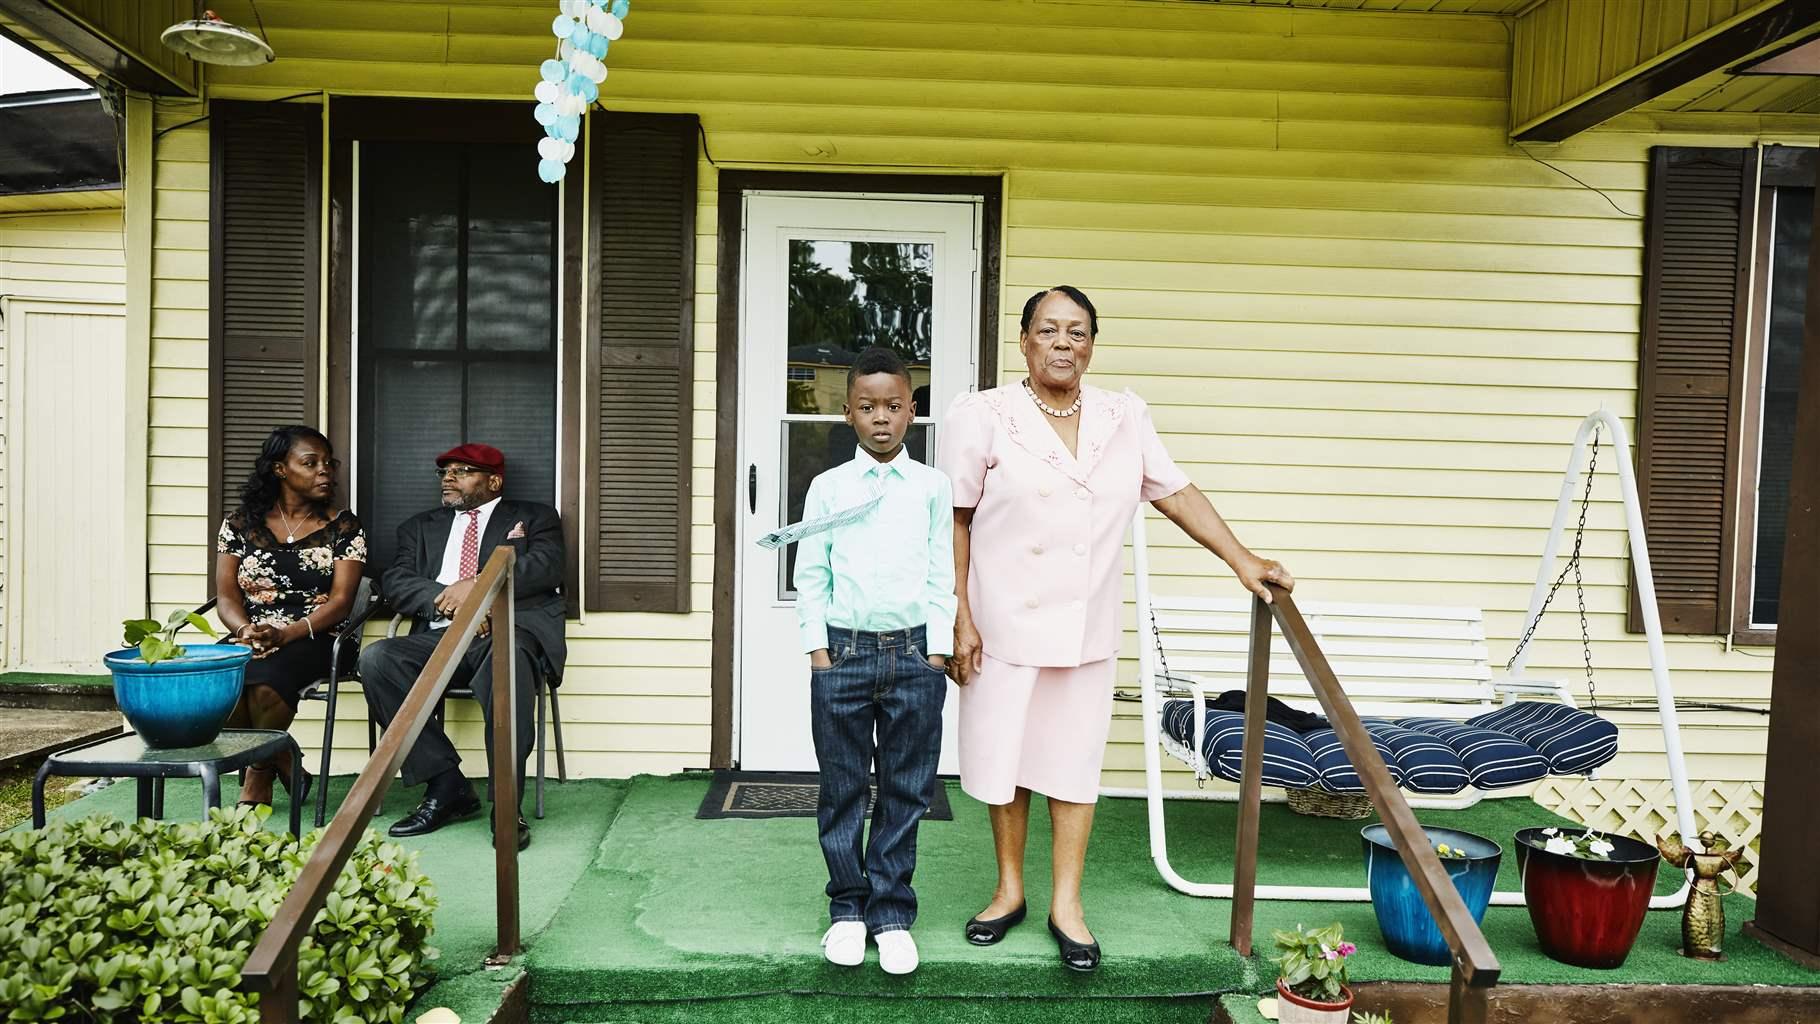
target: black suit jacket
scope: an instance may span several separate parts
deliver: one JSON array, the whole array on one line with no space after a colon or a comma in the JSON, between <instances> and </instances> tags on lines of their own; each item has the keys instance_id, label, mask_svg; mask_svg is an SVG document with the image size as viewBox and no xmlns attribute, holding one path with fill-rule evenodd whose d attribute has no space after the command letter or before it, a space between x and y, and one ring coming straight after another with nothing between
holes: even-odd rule
<instances>
[{"instance_id":1,"label":"black suit jacket","mask_svg":"<svg viewBox=\"0 0 1820 1024\"><path fill-rule=\"evenodd\" d=\"M564 578L565 548L559 515L554 508L538 503L501 499L489 518L480 543L479 563L483 568L495 548L507 544L516 549L515 578L515 618L518 628L528 632L537 644L537 654L552 674L560 677L566 658L564 600L559 590ZM411 517L398 527L395 560L382 576L382 592L396 611L413 617L413 634L427 629L438 616L433 601L446 585L437 581L456 511L440 507ZM513 532L522 532L522 536L508 537Z\"/></svg>"}]
</instances>

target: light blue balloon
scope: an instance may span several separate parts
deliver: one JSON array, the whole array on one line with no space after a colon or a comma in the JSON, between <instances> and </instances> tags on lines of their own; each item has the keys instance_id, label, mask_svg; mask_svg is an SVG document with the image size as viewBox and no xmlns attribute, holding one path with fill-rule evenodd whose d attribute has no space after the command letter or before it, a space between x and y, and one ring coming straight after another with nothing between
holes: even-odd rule
<instances>
[{"instance_id":1,"label":"light blue balloon","mask_svg":"<svg viewBox=\"0 0 1820 1024\"><path fill-rule=\"evenodd\" d=\"M627 17L630 5L628 0L613 0L610 10L614 16L623 20Z\"/></svg>"},{"instance_id":2,"label":"light blue balloon","mask_svg":"<svg viewBox=\"0 0 1820 1024\"><path fill-rule=\"evenodd\" d=\"M548 159L541 159L538 165L538 174L542 181L553 184L561 180L566 172L566 165L559 161Z\"/></svg>"},{"instance_id":3,"label":"light blue balloon","mask_svg":"<svg viewBox=\"0 0 1820 1024\"><path fill-rule=\"evenodd\" d=\"M590 41L595 36L592 32L577 22L569 39L572 45L579 49L586 49Z\"/></svg>"},{"instance_id":4,"label":"light blue balloon","mask_svg":"<svg viewBox=\"0 0 1820 1024\"><path fill-rule=\"evenodd\" d=\"M561 61L553 58L544 60L540 65L540 74L543 80L553 83L560 84L567 75L567 66Z\"/></svg>"},{"instance_id":5,"label":"light blue balloon","mask_svg":"<svg viewBox=\"0 0 1820 1024\"><path fill-rule=\"evenodd\" d=\"M588 49L595 57L604 59L608 51L608 41L605 36L596 35L590 40Z\"/></svg>"},{"instance_id":6,"label":"light blue balloon","mask_svg":"<svg viewBox=\"0 0 1820 1024\"><path fill-rule=\"evenodd\" d=\"M598 85L589 79L583 78L581 82L582 87L580 94L584 100L591 104L598 100L600 94L600 90Z\"/></svg>"},{"instance_id":7,"label":"light blue balloon","mask_svg":"<svg viewBox=\"0 0 1820 1024\"><path fill-rule=\"evenodd\" d=\"M577 22L568 16L559 14L552 23L552 31L557 39L568 39L579 27Z\"/></svg>"},{"instance_id":8,"label":"light blue balloon","mask_svg":"<svg viewBox=\"0 0 1820 1024\"><path fill-rule=\"evenodd\" d=\"M558 115L553 104L539 102L534 109L534 118L539 124L547 127L552 125L558 120Z\"/></svg>"}]
</instances>

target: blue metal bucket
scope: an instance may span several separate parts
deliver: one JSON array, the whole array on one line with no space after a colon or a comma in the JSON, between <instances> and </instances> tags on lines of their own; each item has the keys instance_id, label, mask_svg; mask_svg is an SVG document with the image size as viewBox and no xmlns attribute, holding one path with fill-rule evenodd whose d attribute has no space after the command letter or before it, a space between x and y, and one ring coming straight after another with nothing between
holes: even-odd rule
<instances>
[{"instance_id":1,"label":"blue metal bucket","mask_svg":"<svg viewBox=\"0 0 1820 1024\"><path fill-rule=\"evenodd\" d=\"M1447 943L1383 825L1374 823L1361 829L1369 889L1379 927L1389 951L1407 961L1444 967L1452 962ZM1443 843L1466 852L1466 858L1439 858L1476 923L1482 921L1494 886L1502 851L1498 844L1482 836L1453 829L1427 826L1423 829L1431 846Z\"/></svg>"},{"instance_id":2,"label":"blue metal bucket","mask_svg":"<svg viewBox=\"0 0 1820 1024\"><path fill-rule=\"evenodd\" d=\"M184 657L147 664L141 660L136 647L110 653L103 658L112 676L117 706L143 741L151 748L174 748L199 746L213 741L241 695L247 665L253 654L249 647L233 644L186 644Z\"/></svg>"}]
</instances>

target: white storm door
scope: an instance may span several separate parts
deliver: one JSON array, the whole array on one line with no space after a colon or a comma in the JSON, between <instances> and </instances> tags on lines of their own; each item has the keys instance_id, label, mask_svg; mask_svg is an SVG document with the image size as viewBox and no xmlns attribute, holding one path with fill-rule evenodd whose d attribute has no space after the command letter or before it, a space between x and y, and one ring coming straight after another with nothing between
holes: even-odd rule
<instances>
[{"instance_id":1,"label":"white storm door","mask_svg":"<svg viewBox=\"0 0 1820 1024\"><path fill-rule=\"evenodd\" d=\"M735 756L743 770L812 771L817 767L810 731L808 659L799 642L792 577L796 547L774 552L758 547L755 539L801 517L806 490L817 473L852 458L858 439L842 418L847 370L855 353L873 344L894 349L911 369L917 411L906 445L918 461L932 462L939 415L977 380L979 205L974 201L813 197L751 193L744 197L742 296L737 575ZM956 772L955 694L949 683L940 772Z\"/></svg>"},{"instance_id":2,"label":"white storm door","mask_svg":"<svg viewBox=\"0 0 1820 1024\"><path fill-rule=\"evenodd\" d=\"M144 437L129 438L125 314L123 305L14 298L1 303L6 324L5 381L5 666L12 670L93 674L101 671L101 655L120 646L121 619L138 615L145 604L145 579L128 571L129 517L144 515L144 500L126 487L127 457L145 459Z\"/></svg>"}]
</instances>

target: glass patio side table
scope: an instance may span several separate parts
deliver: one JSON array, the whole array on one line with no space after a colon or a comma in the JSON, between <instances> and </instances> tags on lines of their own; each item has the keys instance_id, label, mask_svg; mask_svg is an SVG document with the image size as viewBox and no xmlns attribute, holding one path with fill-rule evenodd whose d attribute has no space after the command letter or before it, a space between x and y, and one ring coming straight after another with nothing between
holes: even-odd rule
<instances>
[{"instance_id":1,"label":"glass patio side table","mask_svg":"<svg viewBox=\"0 0 1820 1024\"><path fill-rule=\"evenodd\" d=\"M137 780L137 816L162 819L165 778L202 778L205 810L220 807L220 776L287 754L291 759L293 780L301 777L301 750L287 731L224 729L212 743L193 747L162 749L148 748L137 734L132 733L99 739L51 754L37 772L32 793L33 828L45 827L44 786L48 777L129 777ZM290 831L300 838L301 800L290 799Z\"/></svg>"}]
</instances>

